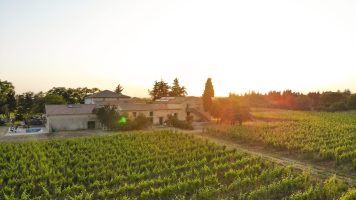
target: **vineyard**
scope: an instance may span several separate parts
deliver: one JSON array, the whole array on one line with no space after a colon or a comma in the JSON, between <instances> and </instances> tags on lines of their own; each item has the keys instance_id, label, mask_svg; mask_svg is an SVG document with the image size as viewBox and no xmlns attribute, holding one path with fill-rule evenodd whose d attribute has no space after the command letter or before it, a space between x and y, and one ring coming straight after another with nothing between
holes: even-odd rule
<instances>
[{"instance_id":1,"label":"vineyard","mask_svg":"<svg viewBox=\"0 0 356 200\"><path fill-rule=\"evenodd\" d=\"M289 167L280 166L272 162L234 150L228 150L224 147L185 134L167 131L159 132L143 132L125 133L103 136L55 140L12 143L0 143L0 199L334 199L344 195L341 199L351 199L355 197L355 191L351 190L334 176L323 182L318 181L305 172L301 172Z\"/></svg>"},{"instance_id":2,"label":"vineyard","mask_svg":"<svg viewBox=\"0 0 356 200\"><path fill-rule=\"evenodd\" d=\"M228 137L240 141L244 141L262 143L266 144L280 150L287 150L291 152L303 153L304 157L317 161L333 161L336 166L348 166L349 170L355 172L356 170L356 113L336 113L284 111L274 110L265 111L257 111L253 113L256 120L252 122L248 122L241 126L234 126L218 125L210 127L205 130L205 134Z\"/></svg>"}]
</instances>

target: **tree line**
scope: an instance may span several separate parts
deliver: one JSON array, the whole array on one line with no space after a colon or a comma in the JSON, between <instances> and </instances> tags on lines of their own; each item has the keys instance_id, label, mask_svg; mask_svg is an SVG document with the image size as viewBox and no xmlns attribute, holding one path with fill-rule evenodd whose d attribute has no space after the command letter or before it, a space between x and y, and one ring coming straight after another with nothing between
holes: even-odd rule
<instances>
[{"instance_id":1,"label":"tree line","mask_svg":"<svg viewBox=\"0 0 356 200\"><path fill-rule=\"evenodd\" d=\"M208 78L205 84L205 88L202 96L203 106L205 111L209 113L212 117L216 118L218 123L224 123L233 124L238 123L241 125L243 121L247 121L251 118L249 106L243 105L238 102L234 101L230 98L224 98L222 97L218 98L214 98L215 95L213 83L211 78Z\"/></svg>"},{"instance_id":2,"label":"tree line","mask_svg":"<svg viewBox=\"0 0 356 200\"><path fill-rule=\"evenodd\" d=\"M202 96L204 108L205 111L210 113L220 123L229 123L233 124L237 122L240 124L244 121L247 121L251 119L250 110L251 107L274 108L295 110L314 111L343 111L356 109L356 94L352 94L350 90L338 91L334 92L330 91L320 92L310 92L306 94L295 92L291 90L279 91L271 91L265 94L255 92L251 92L240 95L232 93L230 93L228 97L214 97L214 89L211 78L208 78L205 85L205 89Z\"/></svg>"},{"instance_id":3,"label":"tree line","mask_svg":"<svg viewBox=\"0 0 356 200\"><path fill-rule=\"evenodd\" d=\"M173 81L173 85L171 86L166 82L161 79L160 81L155 81L152 90L151 90L148 91L150 96L151 96L152 100L155 100L164 97L177 97L186 96L187 94L186 88L184 86L180 86L180 84L178 78L175 78Z\"/></svg>"},{"instance_id":4,"label":"tree line","mask_svg":"<svg viewBox=\"0 0 356 200\"><path fill-rule=\"evenodd\" d=\"M301 93L290 90L286 90L284 91L271 91L265 94L254 92L250 92L242 95L234 94L230 94L228 98L237 103L250 107L263 107L285 109L297 110L316 111L344 111L349 110L356 109L356 93L352 94L350 90L339 91L333 92L334 91L316 92L310 92L306 94Z\"/></svg>"},{"instance_id":5,"label":"tree line","mask_svg":"<svg viewBox=\"0 0 356 200\"><path fill-rule=\"evenodd\" d=\"M75 104L84 103L84 98L87 96L100 91L98 88L86 88L88 87L80 88L82 87L76 88L54 87L46 92L40 92L36 93L32 92L25 92L20 94L16 94L14 86L11 82L5 81L0 80L0 117L10 119L10 113L15 113L16 120L21 120L33 115L45 113L45 105L58 104Z\"/></svg>"},{"instance_id":6,"label":"tree line","mask_svg":"<svg viewBox=\"0 0 356 200\"><path fill-rule=\"evenodd\" d=\"M202 95L203 103L205 111L210 113L213 116L223 121L234 123L238 121L240 123L249 118L248 107L261 107L300 110L327 111L339 111L356 109L356 94L352 94L349 90L340 91L312 92L305 94L289 90L281 91L271 91L265 94L252 91L241 95L232 93L227 97L214 98L214 89L211 78L208 78L205 85L205 89ZM41 114L45 112L45 105L58 104L79 104L84 103L84 98L89 95L101 91L97 88L76 88L54 87L46 92L40 92L36 93L30 92L25 92L21 94L16 94L14 86L11 82L0 80L0 117L10 119L10 113L16 113L16 119L22 119L35 114ZM154 82L152 89L148 91L153 101L163 97L178 97L187 95L186 87L180 85L178 78L174 78L172 86L162 80ZM121 94L123 90L123 86L119 85L115 88L115 92Z\"/></svg>"},{"instance_id":7,"label":"tree line","mask_svg":"<svg viewBox=\"0 0 356 200\"><path fill-rule=\"evenodd\" d=\"M79 88L54 87L46 92L40 92L36 93L32 92L26 92L19 94L15 94L15 89L12 83L7 81L2 81L0 78L0 118L10 119L10 113L15 113L16 120L21 120L37 114L41 114L45 113L45 105L64 104L83 104L86 96L99 92L98 88L77 87ZM180 85L178 78L175 78L171 86L163 80L159 81L155 81L152 90L149 90L149 94L153 101L162 97L184 96L188 94L185 87ZM119 83L114 91L120 95L124 89Z\"/></svg>"}]
</instances>

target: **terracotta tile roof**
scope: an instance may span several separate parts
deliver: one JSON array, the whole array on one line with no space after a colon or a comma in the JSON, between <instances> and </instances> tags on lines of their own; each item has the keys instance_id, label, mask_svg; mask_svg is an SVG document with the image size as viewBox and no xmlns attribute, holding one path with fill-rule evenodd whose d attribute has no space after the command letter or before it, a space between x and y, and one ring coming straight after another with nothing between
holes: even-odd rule
<instances>
[{"instance_id":1,"label":"terracotta tile roof","mask_svg":"<svg viewBox=\"0 0 356 200\"><path fill-rule=\"evenodd\" d=\"M92 112L95 107L95 105L91 104L75 104L73 105L45 105L46 114L47 116L64 115L77 115L92 114Z\"/></svg>"},{"instance_id":2,"label":"terracotta tile roof","mask_svg":"<svg viewBox=\"0 0 356 200\"><path fill-rule=\"evenodd\" d=\"M85 98L132 98L129 96L125 95L116 93L108 90L105 90L94 94L87 97Z\"/></svg>"}]
</instances>

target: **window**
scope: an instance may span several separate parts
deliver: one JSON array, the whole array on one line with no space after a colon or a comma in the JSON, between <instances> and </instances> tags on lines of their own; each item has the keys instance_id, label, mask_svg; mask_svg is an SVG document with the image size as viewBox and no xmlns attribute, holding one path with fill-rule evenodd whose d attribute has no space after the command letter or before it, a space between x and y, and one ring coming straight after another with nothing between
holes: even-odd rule
<instances>
[{"instance_id":1,"label":"window","mask_svg":"<svg viewBox=\"0 0 356 200\"><path fill-rule=\"evenodd\" d=\"M137 113L135 112L133 112L133 116L136 117L137 115Z\"/></svg>"},{"instance_id":2,"label":"window","mask_svg":"<svg viewBox=\"0 0 356 200\"><path fill-rule=\"evenodd\" d=\"M153 111L149 112L149 116L152 117L153 117L153 112L151 112Z\"/></svg>"}]
</instances>

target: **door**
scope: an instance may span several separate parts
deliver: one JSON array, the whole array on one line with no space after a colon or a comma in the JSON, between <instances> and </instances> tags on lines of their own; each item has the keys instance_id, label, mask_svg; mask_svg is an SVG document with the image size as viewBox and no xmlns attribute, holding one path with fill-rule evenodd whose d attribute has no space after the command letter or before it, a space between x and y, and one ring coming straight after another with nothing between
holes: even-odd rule
<instances>
[{"instance_id":1,"label":"door","mask_svg":"<svg viewBox=\"0 0 356 200\"><path fill-rule=\"evenodd\" d=\"M163 125L163 117L159 117L159 124L162 125Z\"/></svg>"},{"instance_id":2,"label":"door","mask_svg":"<svg viewBox=\"0 0 356 200\"><path fill-rule=\"evenodd\" d=\"M88 129L92 130L95 129L95 121L88 121L88 125L87 123L88 127Z\"/></svg>"}]
</instances>

